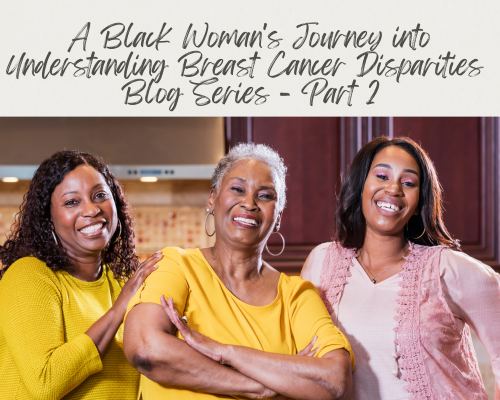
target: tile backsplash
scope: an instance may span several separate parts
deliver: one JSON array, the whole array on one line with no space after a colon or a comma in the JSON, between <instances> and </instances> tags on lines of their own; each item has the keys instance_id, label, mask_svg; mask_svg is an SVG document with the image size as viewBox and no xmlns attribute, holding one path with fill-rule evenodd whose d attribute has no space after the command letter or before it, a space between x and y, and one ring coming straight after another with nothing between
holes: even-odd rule
<instances>
[{"instance_id":1,"label":"tile backsplash","mask_svg":"<svg viewBox=\"0 0 500 400\"><path fill-rule=\"evenodd\" d=\"M19 212L19 207L0 207L0 246L5 242L7 233L11 230L13 224L15 219L15 215Z\"/></svg>"},{"instance_id":2,"label":"tile backsplash","mask_svg":"<svg viewBox=\"0 0 500 400\"><path fill-rule=\"evenodd\" d=\"M184 248L191 248L206 247L212 244L205 232L204 223L206 212L204 208L198 207L136 207L134 210L134 217L136 222L137 250L141 255L145 255L150 254L164 247L173 246Z\"/></svg>"}]
</instances>

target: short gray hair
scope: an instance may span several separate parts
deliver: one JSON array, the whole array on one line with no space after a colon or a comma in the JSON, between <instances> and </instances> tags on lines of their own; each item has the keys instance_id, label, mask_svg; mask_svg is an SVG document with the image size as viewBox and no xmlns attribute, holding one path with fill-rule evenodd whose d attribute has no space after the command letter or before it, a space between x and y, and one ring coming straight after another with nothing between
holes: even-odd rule
<instances>
[{"instance_id":1,"label":"short gray hair","mask_svg":"<svg viewBox=\"0 0 500 400\"><path fill-rule=\"evenodd\" d=\"M263 144L247 143L240 143L232 148L217 164L212 177L212 188L219 191L223 178L232 168L237 163L246 160L251 160L260 161L266 164L274 174L276 179L277 201L278 210L281 211L285 208L286 200L286 183L285 181L287 169L283 160L275 150L268 146Z\"/></svg>"}]
</instances>

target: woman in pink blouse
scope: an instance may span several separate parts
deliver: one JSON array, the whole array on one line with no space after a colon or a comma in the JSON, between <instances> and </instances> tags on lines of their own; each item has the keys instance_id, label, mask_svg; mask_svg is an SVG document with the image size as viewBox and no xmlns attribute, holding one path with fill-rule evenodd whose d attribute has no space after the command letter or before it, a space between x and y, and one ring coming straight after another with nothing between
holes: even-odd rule
<instances>
[{"instance_id":1,"label":"woman in pink blouse","mask_svg":"<svg viewBox=\"0 0 500 400\"><path fill-rule=\"evenodd\" d=\"M489 267L461 252L457 241L453 240L442 220L442 190L432 161L421 147L408 138L377 138L364 146L357 155L344 179L336 211L335 242L321 245L314 249L303 268L302 276L315 284L334 321L345 333L356 355L357 365L353 376L354 384L353 399L367 400L424 399L448 399L487 400L472 344L469 327L474 330L488 351L497 383L500 382L500 276Z\"/></svg>"}]
</instances>

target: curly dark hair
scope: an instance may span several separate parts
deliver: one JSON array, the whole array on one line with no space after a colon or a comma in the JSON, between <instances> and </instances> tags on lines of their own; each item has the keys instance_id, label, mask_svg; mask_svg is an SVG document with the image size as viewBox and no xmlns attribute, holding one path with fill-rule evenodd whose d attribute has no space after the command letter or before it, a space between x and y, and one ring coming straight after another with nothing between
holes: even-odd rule
<instances>
[{"instance_id":1,"label":"curly dark hair","mask_svg":"<svg viewBox=\"0 0 500 400\"><path fill-rule=\"evenodd\" d=\"M418 244L428 246L445 245L455 250L460 250L459 242L453 238L446 228L442 218L443 209L442 188L432 161L422 147L409 138L403 137L391 139L387 137L379 137L365 144L357 154L342 180L342 187L337 203L334 240L338 241L343 247L359 249L363 246L366 232L366 222L362 212L362 195L365 182L375 155L385 148L392 146L400 147L412 156L418 164L422 174L418 207L420 211L419 214L411 217L404 231L405 239ZM425 229L425 234L418 238Z\"/></svg>"},{"instance_id":2,"label":"curly dark hair","mask_svg":"<svg viewBox=\"0 0 500 400\"><path fill-rule=\"evenodd\" d=\"M0 261L3 265L0 275L0 279L9 267L18 259L28 256L33 256L46 263L49 268L53 271L72 269L71 262L64 248L55 243L52 232L51 211L51 196L55 189L64 179L67 174L81 165L89 165L102 174L112 193L116 206L118 219L121 225L121 232L116 232L103 252L102 261L108 265L113 272L115 279L125 279L131 276L139 264L139 259L135 252L135 246L133 226L129 205L125 198L123 189L101 158L84 152L65 150L56 153L41 163L32 180L28 191L24 196L19 212L16 216L12 230L8 236L4 246L0 246Z\"/></svg>"}]
</instances>

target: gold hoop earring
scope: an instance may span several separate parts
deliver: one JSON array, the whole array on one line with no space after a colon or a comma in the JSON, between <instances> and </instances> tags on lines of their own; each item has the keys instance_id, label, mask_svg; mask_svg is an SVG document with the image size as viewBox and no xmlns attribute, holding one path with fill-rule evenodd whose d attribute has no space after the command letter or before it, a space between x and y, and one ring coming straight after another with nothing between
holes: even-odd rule
<instances>
[{"instance_id":1,"label":"gold hoop earring","mask_svg":"<svg viewBox=\"0 0 500 400\"><path fill-rule=\"evenodd\" d=\"M282 239L283 243L282 248L280 252L276 254L271 253L268 248L267 244L266 242L265 248L269 255L270 254L272 256L278 256L282 254L285 248L285 240L283 236L280 232L277 231L272 233L272 234L275 233L279 235Z\"/></svg>"},{"instance_id":2,"label":"gold hoop earring","mask_svg":"<svg viewBox=\"0 0 500 400\"><path fill-rule=\"evenodd\" d=\"M425 233L425 228L424 226L424 230L421 235L415 238L411 238L414 240L416 240L422 237Z\"/></svg>"},{"instance_id":3,"label":"gold hoop earring","mask_svg":"<svg viewBox=\"0 0 500 400\"><path fill-rule=\"evenodd\" d=\"M57 240L57 239L54 229L52 229L52 233L53 237L54 240L56 245L58 246L59 244Z\"/></svg>"},{"instance_id":4,"label":"gold hoop earring","mask_svg":"<svg viewBox=\"0 0 500 400\"><path fill-rule=\"evenodd\" d=\"M424 230L421 235L415 238L410 238L413 240L417 240L421 238L425 233L426 231L424 226ZM408 234L408 238L409 236L408 222L405 226L406 230Z\"/></svg>"},{"instance_id":5,"label":"gold hoop earring","mask_svg":"<svg viewBox=\"0 0 500 400\"><path fill-rule=\"evenodd\" d=\"M212 215L215 219L214 212L215 211L210 212L207 208L207 214L206 214L204 226L206 234L210 237L214 236L215 232L215 227L212 234L209 234L207 230L207 220L209 215Z\"/></svg>"},{"instance_id":6,"label":"gold hoop earring","mask_svg":"<svg viewBox=\"0 0 500 400\"><path fill-rule=\"evenodd\" d=\"M119 219L118 221L119 229L119 233L117 237L114 241L114 243L118 242L119 238L120 239L122 231L121 221Z\"/></svg>"}]
</instances>

